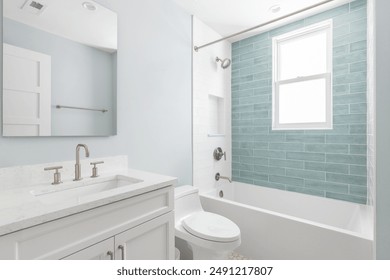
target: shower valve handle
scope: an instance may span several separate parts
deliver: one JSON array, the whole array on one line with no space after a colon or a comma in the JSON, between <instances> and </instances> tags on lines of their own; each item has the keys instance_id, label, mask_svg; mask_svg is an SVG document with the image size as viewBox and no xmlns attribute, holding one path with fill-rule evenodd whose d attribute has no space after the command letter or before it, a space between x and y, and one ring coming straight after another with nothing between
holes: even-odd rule
<instances>
[{"instance_id":1,"label":"shower valve handle","mask_svg":"<svg viewBox=\"0 0 390 280\"><path fill-rule=\"evenodd\" d=\"M214 158L215 159L219 161L223 156L225 161L226 161L226 152L223 152L222 148L219 147L215 149L213 154Z\"/></svg>"}]
</instances>

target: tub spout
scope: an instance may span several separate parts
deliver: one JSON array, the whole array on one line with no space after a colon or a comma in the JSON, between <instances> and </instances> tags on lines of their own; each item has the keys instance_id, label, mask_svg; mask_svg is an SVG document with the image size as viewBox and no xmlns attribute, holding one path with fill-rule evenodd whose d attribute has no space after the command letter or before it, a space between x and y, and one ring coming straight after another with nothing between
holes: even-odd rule
<instances>
[{"instance_id":1,"label":"tub spout","mask_svg":"<svg viewBox=\"0 0 390 280\"><path fill-rule=\"evenodd\" d=\"M219 179L223 179L228 180L231 184L232 182L232 181L229 177L225 176L221 176L220 173L216 173L215 178L216 181L219 181Z\"/></svg>"}]
</instances>

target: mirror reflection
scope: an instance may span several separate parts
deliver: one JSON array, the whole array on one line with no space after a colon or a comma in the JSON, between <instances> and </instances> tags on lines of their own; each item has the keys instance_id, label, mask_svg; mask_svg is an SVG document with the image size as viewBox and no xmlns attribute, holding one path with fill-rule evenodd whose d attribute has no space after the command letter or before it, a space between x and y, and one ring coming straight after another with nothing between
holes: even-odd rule
<instances>
[{"instance_id":1,"label":"mirror reflection","mask_svg":"<svg viewBox=\"0 0 390 280\"><path fill-rule=\"evenodd\" d=\"M82 0L3 0L3 136L107 136L116 134L116 81L117 39L117 15L113 12L95 2Z\"/></svg>"}]
</instances>

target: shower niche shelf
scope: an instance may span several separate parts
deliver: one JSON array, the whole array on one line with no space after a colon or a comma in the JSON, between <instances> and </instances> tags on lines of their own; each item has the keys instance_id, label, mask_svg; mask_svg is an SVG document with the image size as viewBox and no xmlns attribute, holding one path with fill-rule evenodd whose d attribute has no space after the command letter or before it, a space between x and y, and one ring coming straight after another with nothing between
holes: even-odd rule
<instances>
[{"instance_id":1,"label":"shower niche shelf","mask_svg":"<svg viewBox=\"0 0 390 280\"><path fill-rule=\"evenodd\" d=\"M225 135L225 101L223 97L220 97L209 93L208 98L208 137L224 137Z\"/></svg>"},{"instance_id":2,"label":"shower niche shelf","mask_svg":"<svg viewBox=\"0 0 390 280\"><path fill-rule=\"evenodd\" d=\"M208 137L212 138L213 137L225 137L225 134L214 134L208 133Z\"/></svg>"}]
</instances>

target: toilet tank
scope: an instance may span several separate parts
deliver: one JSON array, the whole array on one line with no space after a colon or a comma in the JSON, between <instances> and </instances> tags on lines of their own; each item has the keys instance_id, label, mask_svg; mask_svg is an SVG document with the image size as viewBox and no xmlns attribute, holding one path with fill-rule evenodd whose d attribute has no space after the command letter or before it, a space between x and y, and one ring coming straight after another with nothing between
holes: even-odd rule
<instances>
[{"instance_id":1,"label":"toilet tank","mask_svg":"<svg viewBox=\"0 0 390 280\"><path fill-rule=\"evenodd\" d=\"M186 185L188 186L180 186L175 188L175 222L176 222L194 212L203 211L200 201L197 187Z\"/></svg>"}]
</instances>

